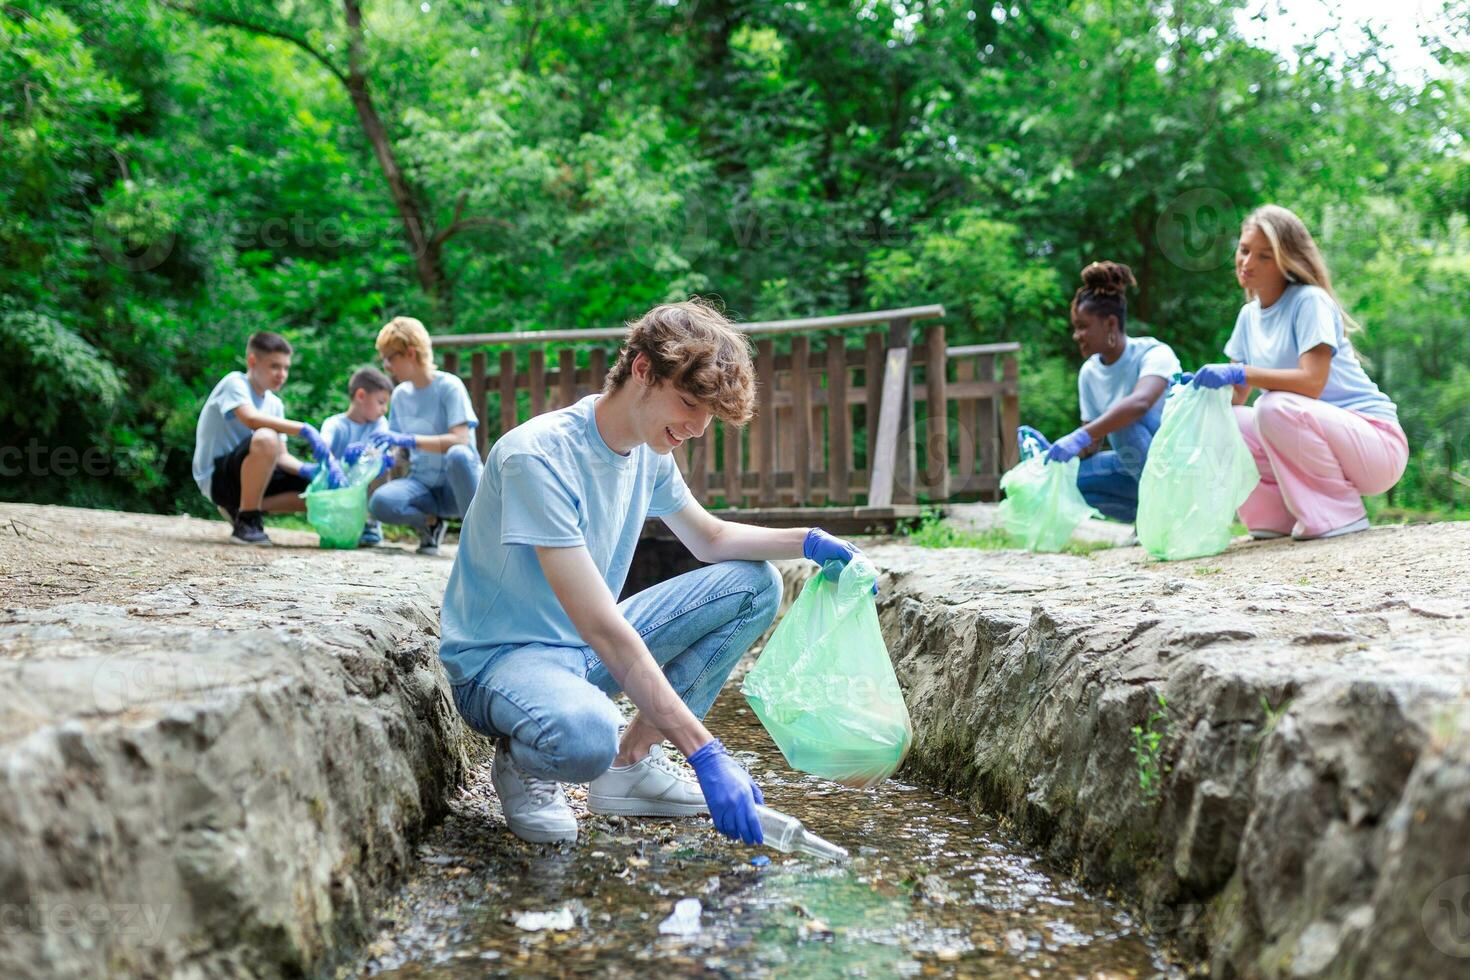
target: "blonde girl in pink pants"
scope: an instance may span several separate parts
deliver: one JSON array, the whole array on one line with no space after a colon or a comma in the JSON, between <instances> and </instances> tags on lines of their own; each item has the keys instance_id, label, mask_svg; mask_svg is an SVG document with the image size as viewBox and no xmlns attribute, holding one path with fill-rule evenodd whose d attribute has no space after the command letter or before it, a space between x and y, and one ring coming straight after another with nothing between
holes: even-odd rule
<instances>
[{"instance_id":1,"label":"blonde girl in pink pants","mask_svg":"<svg viewBox=\"0 0 1470 980\"><path fill-rule=\"evenodd\" d=\"M1346 333L1358 329L1335 296L1325 261L1301 219L1285 208L1266 204L1245 220L1235 260L1236 277L1248 297L1224 351L1232 363L1206 365L1194 374L1192 383L1213 389L1233 384L1236 419L1258 467L1262 480L1238 512L1254 538L1292 537L1298 540L1332 537L1368 528L1362 496L1383 493L1399 481L1407 464L1408 446L1393 403L1363 371ZM1253 408L1244 404L1252 387L1263 389Z\"/></svg>"}]
</instances>

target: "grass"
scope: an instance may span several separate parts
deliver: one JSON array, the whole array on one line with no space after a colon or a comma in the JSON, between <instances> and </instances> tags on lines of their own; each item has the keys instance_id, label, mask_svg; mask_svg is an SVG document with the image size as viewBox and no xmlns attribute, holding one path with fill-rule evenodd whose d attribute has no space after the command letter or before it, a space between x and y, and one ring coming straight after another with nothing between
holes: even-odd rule
<instances>
[{"instance_id":1,"label":"grass","mask_svg":"<svg viewBox=\"0 0 1470 980\"><path fill-rule=\"evenodd\" d=\"M984 550L1025 550L1020 541L1002 528L997 527L979 531L960 528L944 522L938 509L925 507L918 520L909 522L901 528L900 533L909 543L919 547L936 549L965 548ZM1074 538L1062 549L1063 553L1086 557L1096 551L1112 548L1112 543L1096 541L1082 541Z\"/></svg>"},{"instance_id":2,"label":"grass","mask_svg":"<svg viewBox=\"0 0 1470 980\"><path fill-rule=\"evenodd\" d=\"M1162 761L1164 742L1168 735L1167 702L1163 693L1157 693L1158 710L1150 713L1144 725L1136 725L1131 728L1133 741L1132 750L1135 760L1140 790L1146 799L1151 801L1157 799L1161 788L1164 774L1171 770Z\"/></svg>"},{"instance_id":3,"label":"grass","mask_svg":"<svg viewBox=\"0 0 1470 980\"><path fill-rule=\"evenodd\" d=\"M1199 576L1209 576L1221 573L1224 569L1220 566L1200 566L1195 568L1195 574Z\"/></svg>"}]
</instances>

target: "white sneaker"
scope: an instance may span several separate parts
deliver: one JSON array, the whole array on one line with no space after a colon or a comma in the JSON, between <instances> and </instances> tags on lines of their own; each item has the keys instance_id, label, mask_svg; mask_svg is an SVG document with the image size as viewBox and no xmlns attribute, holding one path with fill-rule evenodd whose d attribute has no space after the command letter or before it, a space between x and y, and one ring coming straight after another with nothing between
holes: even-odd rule
<instances>
[{"instance_id":1,"label":"white sneaker","mask_svg":"<svg viewBox=\"0 0 1470 980\"><path fill-rule=\"evenodd\" d=\"M1358 520L1338 528L1333 529L1317 534L1300 533L1295 528L1292 534L1293 540L1302 541L1324 539L1331 538L1368 530L1370 526L1369 519L1365 516ZM1298 523L1297 528L1302 527Z\"/></svg>"},{"instance_id":2,"label":"white sneaker","mask_svg":"<svg viewBox=\"0 0 1470 980\"><path fill-rule=\"evenodd\" d=\"M608 769L589 784L587 801L589 810L598 814L632 816L695 816L708 812L705 800L696 778L664 753L663 746L655 744L644 759L625 767Z\"/></svg>"},{"instance_id":3,"label":"white sneaker","mask_svg":"<svg viewBox=\"0 0 1470 980\"><path fill-rule=\"evenodd\" d=\"M505 741L497 741L492 770L492 784L499 798L506 821L511 831L520 839L536 843L571 842L577 840L577 822L560 785L555 781L538 778L522 771L513 762Z\"/></svg>"}]
</instances>

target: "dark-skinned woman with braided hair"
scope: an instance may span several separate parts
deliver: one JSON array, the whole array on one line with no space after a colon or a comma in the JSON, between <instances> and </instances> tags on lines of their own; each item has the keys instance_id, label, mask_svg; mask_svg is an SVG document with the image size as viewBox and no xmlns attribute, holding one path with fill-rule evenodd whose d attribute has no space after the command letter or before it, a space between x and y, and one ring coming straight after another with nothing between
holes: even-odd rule
<instances>
[{"instance_id":1,"label":"dark-skinned woman with braided hair","mask_svg":"<svg viewBox=\"0 0 1470 980\"><path fill-rule=\"evenodd\" d=\"M1108 517L1130 524L1136 519L1139 482L1154 434L1159 428L1168 381L1182 369L1171 347L1151 337L1130 337L1126 331L1126 290L1137 284L1128 265L1100 260L1085 267L1071 306L1072 337L1084 359L1078 380L1081 426L1052 444L1032 428L1021 426L1023 439L1027 434L1038 440L1050 462L1064 462L1079 456L1078 487L1085 500Z\"/></svg>"}]
</instances>

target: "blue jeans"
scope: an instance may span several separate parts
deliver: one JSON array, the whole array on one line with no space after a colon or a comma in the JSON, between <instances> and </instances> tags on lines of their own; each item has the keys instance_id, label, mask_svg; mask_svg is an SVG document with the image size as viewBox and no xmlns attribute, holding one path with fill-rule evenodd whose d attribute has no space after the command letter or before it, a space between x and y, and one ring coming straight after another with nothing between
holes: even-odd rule
<instances>
[{"instance_id":1,"label":"blue jeans","mask_svg":"<svg viewBox=\"0 0 1470 980\"><path fill-rule=\"evenodd\" d=\"M493 648L486 663L473 678L452 688L456 708L471 727L490 738L507 737L512 758L519 767L532 775L564 782L589 782L608 769L616 753L622 716L610 698L620 690L617 682L590 647L533 644ZM640 635L676 694L696 717L704 718L735 664L774 620L782 594L782 579L771 563L760 561L726 561L686 573L642 591L618 604L618 610Z\"/></svg>"},{"instance_id":2,"label":"blue jeans","mask_svg":"<svg viewBox=\"0 0 1470 980\"><path fill-rule=\"evenodd\" d=\"M1153 437L1158 427L1158 420L1144 418L1107 436L1110 449L1100 451L1080 461L1077 482L1078 488L1085 500L1108 517L1127 523L1135 522L1138 503L1138 485Z\"/></svg>"},{"instance_id":3,"label":"blue jeans","mask_svg":"<svg viewBox=\"0 0 1470 980\"><path fill-rule=\"evenodd\" d=\"M456 445L446 453L446 478L444 484L431 488L411 475L405 478L390 481L373 493L368 505L372 518L390 524L411 526L419 530L426 529L429 516L462 519L469 506L481 475L482 463L473 446Z\"/></svg>"}]
</instances>

